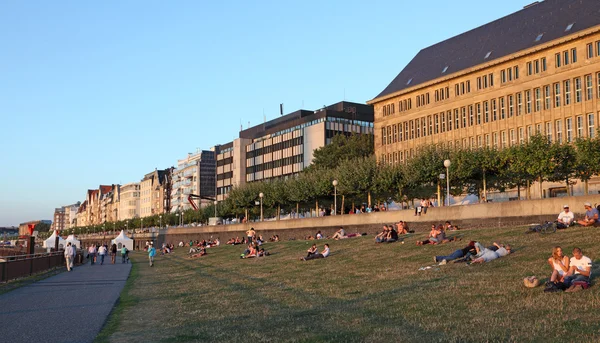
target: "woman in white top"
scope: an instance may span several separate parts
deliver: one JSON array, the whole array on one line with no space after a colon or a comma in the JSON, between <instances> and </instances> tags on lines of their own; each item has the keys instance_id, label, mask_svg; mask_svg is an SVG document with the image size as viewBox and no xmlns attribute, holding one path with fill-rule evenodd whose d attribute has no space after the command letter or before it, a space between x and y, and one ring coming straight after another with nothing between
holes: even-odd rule
<instances>
[{"instance_id":1,"label":"woman in white top","mask_svg":"<svg viewBox=\"0 0 600 343\"><path fill-rule=\"evenodd\" d=\"M564 277L565 277L569 269L569 258L563 254L562 248L559 246L553 247L552 256L547 260L552 269L552 273L550 281L553 282L560 282L564 281Z\"/></svg>"},{"instance_id":2,"label":"woman in white top","mask_svg":"<svg viewBox=\"0 0 600 343\"><path fill-rule=\"evenodd\" d=\"M326 258L329 254L330 250L329 249L329 245L325 243L323 252L319 254L319 253L312 254L312 255L302 258L304 261L313 259L322 258Z\"/></svg>"}]
</instances>

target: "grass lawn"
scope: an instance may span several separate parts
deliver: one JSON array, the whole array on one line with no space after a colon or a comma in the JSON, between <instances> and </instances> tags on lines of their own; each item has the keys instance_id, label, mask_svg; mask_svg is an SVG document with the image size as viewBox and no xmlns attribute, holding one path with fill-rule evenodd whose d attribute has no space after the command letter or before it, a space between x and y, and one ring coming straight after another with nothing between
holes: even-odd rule
<instances>
[{"instance_id":1,"label":"grass lawn","mask_svg":"<svg viewBox=\"0 0 600 343\"><path fill-rule=\"evenodd\" d=\"M462 241L435 246L415 246L416 239L425 239L425 232L405 238L405 243L374 244L372 236L336 241L318 241L320 251L323 243L330 243L332 253L329 258L304 262L299 260L311 243L304 241L268 243L263 246L273 254L265 258L239 259L243 246L208 248L208 255L193 260L187 257L187 248L177 248L173 254L157 257L153 268L148 267L146 254L132 253L136 270L122 296L127 300L117 307L98 341L121 342L400 342L420 340L428 342L600 342L600 287L595 285L588 290L576 293L543 293L543 286L533 289L524 288L522 278L534 274L544 281L551 273L546 260L556 244L571 256L572 247L579 246L594 262L594 274L600 274L600 230L591 228L573 228L552 234L524 234L524 228L459 231ZM450 264L423 271L417 269L434 264L431 256L448 254L467 245L469 240L478 240L485 245L498 241L511 244L516 251L511 255L483 265Z\"/></svg>"}]
</instances>

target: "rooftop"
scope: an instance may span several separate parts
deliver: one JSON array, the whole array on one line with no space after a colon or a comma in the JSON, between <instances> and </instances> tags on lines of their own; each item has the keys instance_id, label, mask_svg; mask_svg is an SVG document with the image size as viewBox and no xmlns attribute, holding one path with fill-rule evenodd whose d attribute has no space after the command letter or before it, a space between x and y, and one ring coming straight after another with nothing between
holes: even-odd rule
<instances>
[{"instance_id":1,"label":"rooftop","mask_svg":"<svg viewBox=\"0 0 600 343\"><path fill-rule=\"evenodd\" d=\"M546 0L529 5L519 11L421 50L396 77L375 99L379 98L458 72L511 55L520 51L542 45L554 40L575 34L581 31L600 25L600 0Z\"/></svg>"}]
</instances>

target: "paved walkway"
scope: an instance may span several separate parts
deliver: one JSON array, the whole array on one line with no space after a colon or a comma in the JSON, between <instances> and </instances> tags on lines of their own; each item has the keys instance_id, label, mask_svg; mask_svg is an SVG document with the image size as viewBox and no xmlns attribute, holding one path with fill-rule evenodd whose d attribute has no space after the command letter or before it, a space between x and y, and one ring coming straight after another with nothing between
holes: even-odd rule
<instances>
[{"instance_id":1,"label":"paved walkway","mask_svg":"<svg viewBox=\"0 0 600 343\"><path fill-rule=\"evenodd\" d=\"M71 272L65 272L43 280L0 295L0 321L2 328L0 335L0 341L17 343L24 342L92 342L100 331L119 297L131 270L131 264L122 264L119 258L116 264L92 265L88 264L74 268Z\"/></svg>"}]
</instances>

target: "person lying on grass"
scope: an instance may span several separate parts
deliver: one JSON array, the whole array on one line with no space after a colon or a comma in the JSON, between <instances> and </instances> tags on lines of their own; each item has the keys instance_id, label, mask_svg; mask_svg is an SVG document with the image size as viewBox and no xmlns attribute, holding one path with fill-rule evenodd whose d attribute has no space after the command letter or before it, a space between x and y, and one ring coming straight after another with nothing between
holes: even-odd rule
<instances>
[{"instance_id":1,"label":"person lying on grass","mask_svg":"<svg viewBox=\"0 0 600 343\"><path fill-rule=\"evenodd\" d=\"M434 261L435 263L442 262L442 264L446 264L446 262L454 260L465 257L469 255L476 255L477 251L475 247L475 243L474 241L470 241L468 245L464 248L456 250L452 253L450 255L442 256L434 256Z\"/></svg>"},{"instance_id":2,"label":"person lying on grass","mask_svg":"<svg viewBox=\"0 0 600 343\"><path fill-rule=\"evenodd\" d=\"M191 255L190 258L197 258L203 256L207 254L205 248L199 248L197 251L197 253Z\"/></svg>"},{"instance_id":3,"label":"person lying on grass","mask_svg":"<svg viewBox=\"0 0 600 343\"><path fill-rule=\"evenodd\" d=\"M552 272L550 280L552 282L563 282L565 277L569 271L569 257L563 254L562 248L559 246L555 246L552 251L552 256L548 260L548 262L552 268Z\"/></svg>"},{"instance_id":4,"label":"person lying on grass","mask_svg":"<svg viewBox=\"0 0 600 343\"><path fill-rule=\"evenodd\" d=\"M478 241L475 244L478 253L477 256L479 256L470 263L480 263L489 262L501 257L505 256L511 253L511 246L507 244L505 245L494 242L493 246L498 249L495 251L489 248L484 248Z\"/></svg>"},{"instance_id":5,"label":"person lying on grass","mask_svg":"<svg viewBox=\"0 0 600 343\"><path fill-rule=\"evenodd\" d=\"M329 244L325 244L324 247L323 252L321 253L312 254L312 255L306 257L302 257L301 260L305 261L315 259L324 258L328 257L330 252L329 248Z\"/></svg>"}]
</instances>

